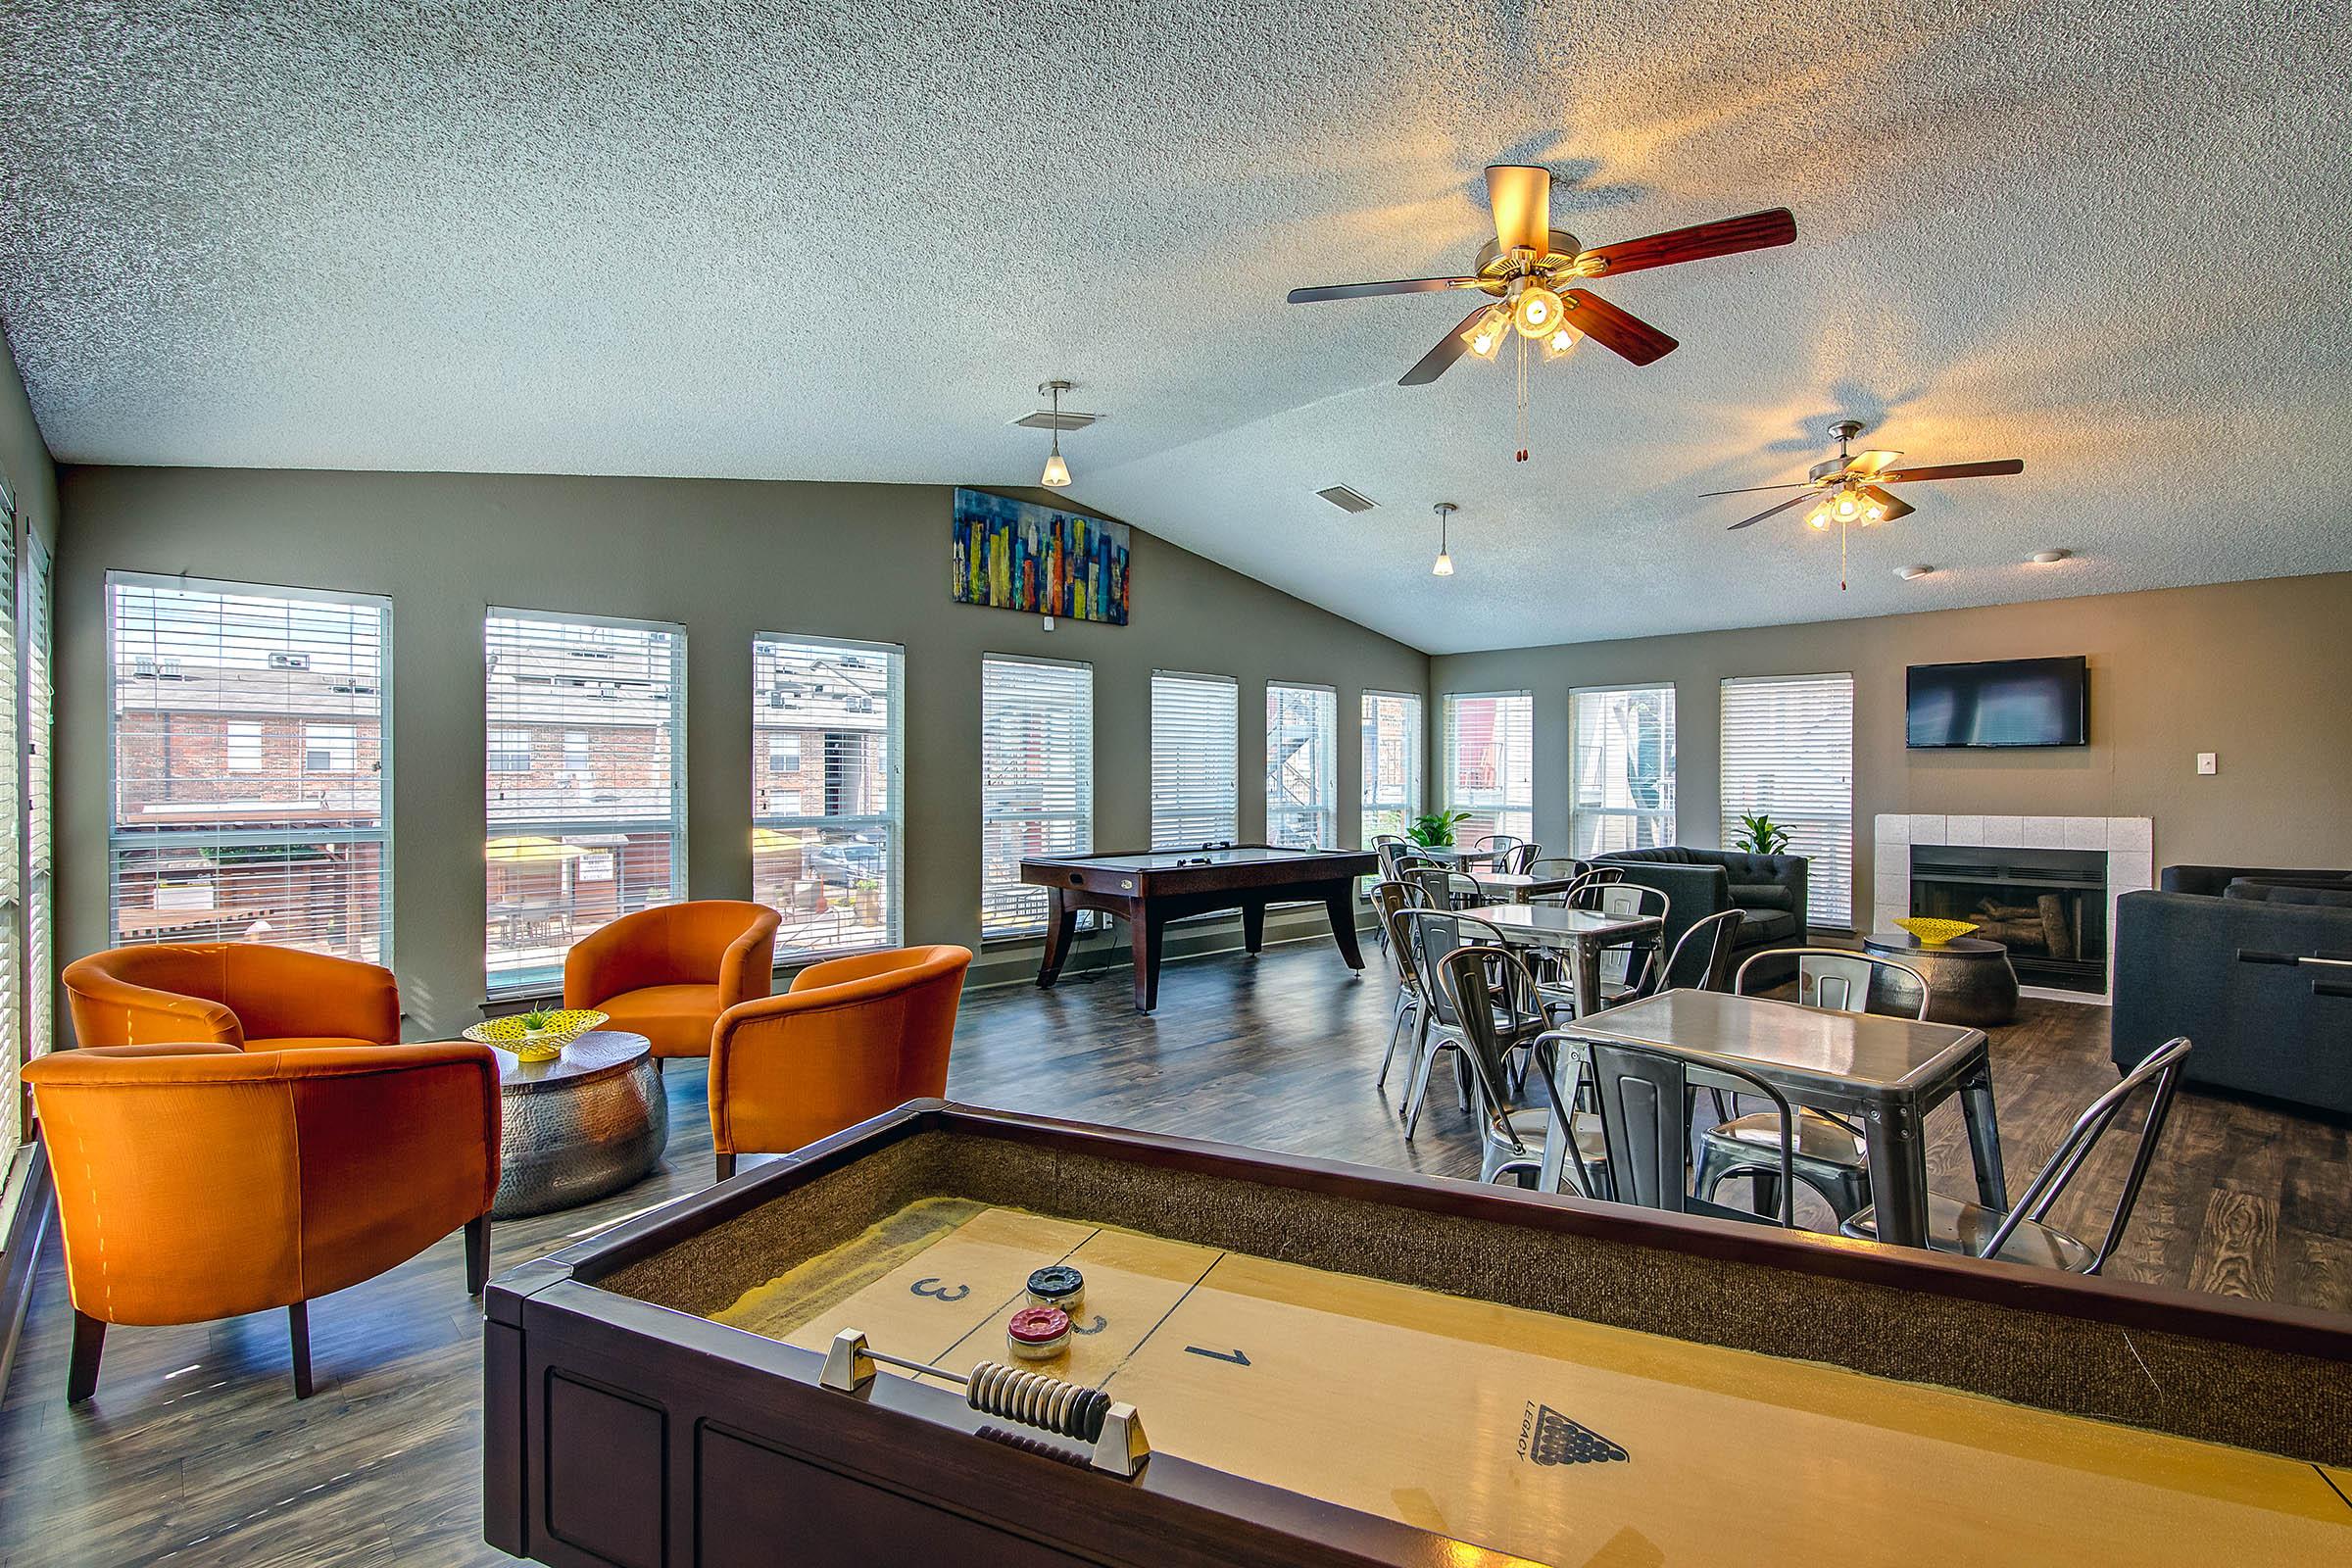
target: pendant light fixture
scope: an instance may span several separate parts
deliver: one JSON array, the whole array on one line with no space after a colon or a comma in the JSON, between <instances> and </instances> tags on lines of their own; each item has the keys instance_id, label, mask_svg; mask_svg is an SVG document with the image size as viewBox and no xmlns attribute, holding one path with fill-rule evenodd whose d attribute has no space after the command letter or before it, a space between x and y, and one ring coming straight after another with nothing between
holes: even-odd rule
<instances>
[{"instance_id":1,"label":"pendant light fixture","mask_svg":"<svg viewBox=\"0 0 2352 1568\"><path fill-rule=\"evenodd\" d=\"M1058 400L1060 392L1071 388L1072 383L1062 379L1054 379L1040 385L1039 391L1052 395L1054 423L1052 447L1041 476L1041 484L1046 488L1060 489L1068 487L1071 482L1070 472L1058 449L1059 423Z\"/></svg>"},{"instance_id":2,"label":"pendant light fixture","mask_svg":"<svg viewBox=\"0 0 2352 1568\"><path fill-rule=\"evenodd\" d=\"M1457 510L1456 505L1448 502L1437 504L1434 509L1440 521L1440 548L1432 568L1432 575L1443 577L1454 575L1455 567L1447 548L1447 520L1452 513Z\"/></svg>"}]
</instances>

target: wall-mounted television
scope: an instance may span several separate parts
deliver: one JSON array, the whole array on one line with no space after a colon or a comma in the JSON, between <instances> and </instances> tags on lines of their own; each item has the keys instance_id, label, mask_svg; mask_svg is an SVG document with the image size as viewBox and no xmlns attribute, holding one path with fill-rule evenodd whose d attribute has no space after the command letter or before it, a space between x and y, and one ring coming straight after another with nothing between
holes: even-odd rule
<instances>
[{"instance_id":1,"label":"wall-mounted television","mask_svg":"<svg viewBox=\"0 0 2352 1568\"><path fill-rule=\"evenodd\" d=\"M2087 743L2087 661L2081 657L1912 665L1907 671L1907 746L1916 749L2082 746Z\"/></svg>"}]
</instances>

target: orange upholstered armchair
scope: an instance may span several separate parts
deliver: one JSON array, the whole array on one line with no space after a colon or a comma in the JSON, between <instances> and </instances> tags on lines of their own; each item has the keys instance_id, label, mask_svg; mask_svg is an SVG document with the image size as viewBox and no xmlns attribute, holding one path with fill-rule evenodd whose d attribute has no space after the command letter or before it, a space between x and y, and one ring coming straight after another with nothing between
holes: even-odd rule
<instances>
[{"instance_id":1,"label":"orange upholstered armchair","mask_svg":"<svg viewBox=\"0 0 2352 1568\"><path fill-rule=\"evenodd\" d=\"M463 1225L466 1233L467 1289L478 1296L488 1268L489 1210L499 1179L500 1104L497 1061L488 1047L463 1043L253 1052L222 1043L85 1049L49 1054L25 1066L52 1161L74 1327L67 1398L76 1403L94 1393L106 1326L194 1323L283 1306L288 1307L296 1396L311 1394L307 1301L389 1270Z\"/></svg>"},{"instance_id":2,"label":"orange upholstered armchair","mask_svg":"<svg viewBox=\"0 0 2352 1568\"><path fill-rule=\"evenodd\" d=\"M773 948L780 917L774 909L750 902L699 901L656 906L614 919L573 946L564 960L564 1006L605 1010L611 1027L648 1038L656 1058L709 1055L714 1023L728 1006L769 995L772 982Z\"/></svg>"},{"instance_id":3,"label":"orange upholstered armchair","mask_svg":"<svg viewBox=\"0 0 2352 1568\"><path fill-rule=\"evenodd\" d=\"M400 1008L394 975L381 966L285 947L237 943L142 945L102 952L72 962L62 972L76 1041L83 1048L178 1043L218 1043L252 1051L388 1045L399 1040Z\"/></svg>"},{"instance_id":4,"label":"orange upholstered armchair","mask_svg":"<svg viewBox=\"0 0 2352 1568\"><path fill-rule=\"evenodd\" d=\"M816 963L799 972L787 994L731 1006L720 1018L712 1040L708 1085L718 1179L733 1175L737 1153L791 1152L908 1100L943 1095L961 985L973 955L962 947L942 945L891 951Z\"/></svg>"}]
</instances>

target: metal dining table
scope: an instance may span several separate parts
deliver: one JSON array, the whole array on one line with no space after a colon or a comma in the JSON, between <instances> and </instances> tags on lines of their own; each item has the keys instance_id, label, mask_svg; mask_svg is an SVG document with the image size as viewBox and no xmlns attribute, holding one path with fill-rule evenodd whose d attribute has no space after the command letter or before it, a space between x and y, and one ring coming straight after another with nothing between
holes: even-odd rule
<instances>
[{"instance_id":1,"label":"metal dining table","mask_svg":"<svg viewBox=\"0 0 2352 1568\"><path fill-rule=\"evenodd\" d=\"M1564 893L1576 883L1576 876L1537 875L1526 873L1491 872L1463 872L1476 882L1484 894L1499 903L1522 904L1534 898Z\"/></svg>"},{"instance_id":2,"label":"metal dining table","mask_svg":"<svg viewBox=\"0 0 2352 1568\"><path fill-rule=\"evenodd\" d=\"M1662 918L1656 915L1613 915L1596 911L1528 904L1482 905L1459 912L1463 917L1487 922L1512 945L1570 951L1574 967L1575 993L1580 1008L1600 994L1601 954L1608 948L1661 932Z\"/></svg>"},{"instance_id":3,"label":"metal dining table","mask_svg":"<svg viewBox=\"0 0 2352 1568\"><path fill-rule=\"evenodd\" d=\"M1782 1091L1792 1103L1838 1113L1863 1127L1879 1241L1890 1245L1925 1248L1929 1234L1924 1121L1929 1109L1955 1095L1960 1097L1981 1203L2002 1211L2009 1207L1985 1033L1976 1028L1824 1008L1776 1000L1678 989L1580 1018L1566 1031L1576 1039L1650 1045L1726 1062L1752 1073ZM1557 1170L1565 1150L1546 1152L1546 1170Z\"/></svg>"}]
</instances>

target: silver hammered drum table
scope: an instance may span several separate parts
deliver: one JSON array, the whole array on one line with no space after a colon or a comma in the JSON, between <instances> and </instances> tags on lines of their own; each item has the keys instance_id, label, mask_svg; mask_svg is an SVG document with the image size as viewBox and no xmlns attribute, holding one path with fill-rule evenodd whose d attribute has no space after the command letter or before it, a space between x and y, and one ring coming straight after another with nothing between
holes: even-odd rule
<instances>
[{"instance_id":1,"label":"silver hammered drum table","mask_svg":"<svg viewBox=\"0 0 2352 1568\"><path fill-rule=\"evenodd\" d=\"M1940 946L1927 947L1909 932L1872 934L1862 944L1863 953L1887 957L1919 971L1927 981L1931 992L1927 1020L1982 1028L2010 1024L2014 1020L2020 1000L2019 982L2003 943L1962 936ZM1916 1006L1917 983L1905 977L1901 982L1910 995L1899 1000ZM1879 986L1874 981L1873 996L1877 1001Z\"/></svg>"},{"instance_id":2,"label":"silver hammered drum table","mask_svg":"<svg viewBox=\"0 0 2352 1568\"><path fill-rule=\"evenodd\" d=\"M553 1059L526 1062L493 1046L499 1060L503 1115L500 1182L491 1212L498 1219L512 1218L576 1206L628 1186L652 1169L666 1147L666 1101L645 1036L599 1029L576 1037Z\"/></svg>"}]
</instances>

